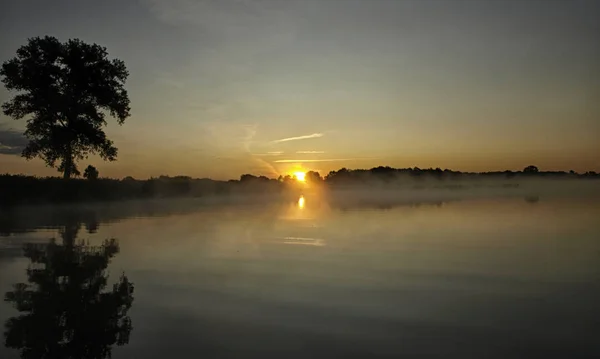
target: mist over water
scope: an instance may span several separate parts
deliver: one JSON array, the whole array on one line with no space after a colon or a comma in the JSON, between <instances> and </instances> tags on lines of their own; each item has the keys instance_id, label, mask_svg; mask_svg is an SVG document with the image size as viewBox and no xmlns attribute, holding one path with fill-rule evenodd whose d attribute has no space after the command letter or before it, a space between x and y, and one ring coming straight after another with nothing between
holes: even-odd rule
<instances>
[{"instance_id":1,"label":"mist over water","mask_svg":"<svg viewBox=\"0 0 600 359\"><path fill-rule=\"evenodd\" d=\"M559 358L592 357L600 352L597 341L600 293L599 239L600 198L596 183L578 181L577 186L565 187L565 183L532 182L513 187L471 186L467 189L381 189L371 190L341 189L325 192L313 188L285 196L239 196L226 198L132 201L101 204L21 207L3 210L0 222L0 292L11 292L15 283L28 283L27 269L33 262L24 256L23 245L34 242L37 248L47 248L50 237L67 249L70 242L95 248L111 238L119 251L112 253L105 268L107 298L122 298L111 290L113 282L131 285L131 307L126 314L132 329L99 343L96 336L80 336L62 349L111 348L112 358L217 357L364 357ZM73 311L82 318L93 318L97 311L93 306L61 309L65 318ZM4 323L21 315L8 301L0 305L0 320ZM75 328L73 332L102 332L108 322L100 320ZM51 292L50 297L70 298L90 291L83 284L75 290ZM19 358L19 348L0 347L0 358ZM75 262L57 256L54 264ZM32 337L25 347L34 345L41 337Z\"/></svg>"}]
</instances>

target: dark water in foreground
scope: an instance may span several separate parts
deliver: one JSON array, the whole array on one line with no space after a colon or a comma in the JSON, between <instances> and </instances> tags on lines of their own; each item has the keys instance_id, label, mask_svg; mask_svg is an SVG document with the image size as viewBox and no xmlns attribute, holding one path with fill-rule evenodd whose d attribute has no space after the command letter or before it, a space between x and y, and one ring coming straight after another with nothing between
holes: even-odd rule
<instances>
[{"instance_id":1,"label":"dark water in foreground","mask_svg":"<svg viewBox=\"0 0 600 359\"><path fill-rule=\"evenodd\" d=\"M347 206L341 209L309 197L294 202L217 206L185 205L185 210L161 211L161 204L138 204L134 209L79 207L2 213L0 245L0 290L8 301L0 304L0 322L6 323L4 343L17 349L0 346L0 358L18 358L21 350L34 358L51 357L103 358L112 351L112 358L289 357L358 357L565 358L600 357L600 201L596 199L499 199L405 206ZM16 283L35 283L39 285L14 287ZM23 252L24 243L36 243ZM116 242L101 243L113 237Z\"/></svg>"}]
</instances>

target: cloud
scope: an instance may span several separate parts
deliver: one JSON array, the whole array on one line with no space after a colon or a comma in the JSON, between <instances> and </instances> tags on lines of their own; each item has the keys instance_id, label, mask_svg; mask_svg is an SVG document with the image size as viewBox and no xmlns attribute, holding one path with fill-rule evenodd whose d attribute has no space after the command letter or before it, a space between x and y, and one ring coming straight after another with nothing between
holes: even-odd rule
<instances>
[{"instance_id":1,"label":"cloud","mask_svg":"<svg viewBox=\"0 0 600 359\"><path fill-rule=\"evenodd\" d=\"M0 154L11 155L20 155L27 144L28 140L24 137L22 133L11 129L2 129L0 126Z\"/></svg>"},{"instance_id":2,"label":"cloud","mask_svg":"<svg viewBox=\"0 0 600 359\"><path fill-rule=\"evenodd\" d=\"M257 132L258 125L257 124L253 124L251 125L247 125L242 127L244 128L246 133L241 143L243 148L246 153L250 153L250 147L252 143L252 139L253 139Z\"/></svg>"},{"instance_id":3,"label":"cloud","mask_svg":"<svg viewBox=\"0 0 600 359\"><path fill-rule=\"evenodd\" d=\"M321 154L325 153L325 151L296 151L297 154Z\"/></svg>"},{"instance_id":4,"label":"cloud","mask_svg":"<svg viewBox=\"0 0 600 359\"><path fill-rule=\"evenodd\" d=\"M312 162L324 162L343 161L362 160L366 158L343 158L341 159L289 159L277 160L273 162L280 163L298 163L307 162L305 163Z\"/></svg>"},{"instance_id":5,"label":"cloud","mask_svg":"<svg viewBox=\"0 0 600 359\"><path fill-rule=\"evenodd\" d=\"M164 0L141 0L141 4L147 8L158 20L172 26L190 26L217 35L229 37L248 37L258 38L259 42L261 37L277 38L281 32L289 27L290 16L285 10L286 6L278 1L274 2L253 0ZM254 36L258 31L262 36Z\"/></svg>"},{"instance_id":6,"label":"cloud","mask_svg":"<svg viewBox=\"0 0 600 359\"><path fill-rule=\"evenodd\" d=\"M253 158L255 162L255 163L258 167L259 171L269 175L272 176L278 176L279 172L276 170L272 164L260 158L254 157Z\"/></svg>"},{"instance_id":7,"label":"cloud","mask_svg":"<svg viewBox=\"0 0 600 359\"><path fill-rule=\"evenodd\" d=\"M252 155L256 156L280 156L285 153L282 151L270 151L272 152L262 153L258 153Z\"/></svg>"},{"instance_id":8,"label":"cloud","mask_svg":"<svg viewBox=\"0 0 600 359\"><path fill-rule=\"evenodd\" d=\"M317 138L323 137L325 135L322 133L312 133L314 134L300 136L294 137L285 138L273 141L271 142L274 143L278 143L291 141L308 139Z\"/></svg>"}]
</instances>

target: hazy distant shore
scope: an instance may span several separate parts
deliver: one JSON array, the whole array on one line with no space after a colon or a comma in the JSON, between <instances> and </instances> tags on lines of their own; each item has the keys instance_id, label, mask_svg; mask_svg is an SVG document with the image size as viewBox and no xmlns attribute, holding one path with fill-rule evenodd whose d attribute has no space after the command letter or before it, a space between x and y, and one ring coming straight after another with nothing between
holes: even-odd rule
<instances>
[{"instance_id":1,"label":"hazy distant shore","mask_svg":"<svg viewBox=\"0 0 600 359\"><path fill-rule=\"evenodd\" d=\"M194 179L187 177L164 177L142 180L127 178L122 180L101 178L93 180L73 179L66 181L59 178L43 178L13 175L0 175L0 205L5 206L36 204L82 203L108 202L127 200L181 198L201 198L208 202L245 200L250 202L264 200L268 198L294 198L302 194L314 193L334 201L380 201L399 200L408 202L415 201L439 201L466 198L519 196L576 195L598 194L600 189L600 175L542 173L531 175L507 174L456 174L438 175L434 172L416 176L392 176L368 172L349 173L347 177L329 175L324 179L319 176L301 182L287 178L271 179L243 174L240 180L219 181L208 179Z\"/></svg>"},{"instance_id":2,"label":"hazy distant shore","mask_svg":"<svg viewBox=\"0 0 600 359\"><path fill-rule=\"evenodd\" d=\"M392 188L388 187L368 187L362 186L342 188L330 188L324 196L326 200L340 206L354 206L358 203L364 206L372 205L379 206L409 204L437 204L454 201L484 199L517 198L532 202L547 198L557 199L564 198L584 198L589 197L600 198L600 181L543 180L524 180L520 182L500 183L496 182L478 183L467 182L448 184L409 186Z\"/></svg>"}]
</instances>

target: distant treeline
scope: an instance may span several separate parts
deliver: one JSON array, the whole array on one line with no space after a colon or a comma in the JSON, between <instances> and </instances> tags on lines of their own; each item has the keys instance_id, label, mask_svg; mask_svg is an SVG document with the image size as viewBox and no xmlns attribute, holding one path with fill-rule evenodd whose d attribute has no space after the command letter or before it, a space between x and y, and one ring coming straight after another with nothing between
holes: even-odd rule
<instances>
[{"instance_id":1,"label":"distant treeline","mask_svg":"<svg viewBox=\"0 0 600 359\"><path fill-rule=\"evenodd\" d=\"M75 202L101 201L174 197L199 197L243 193L271 193L284 191L284 187L279 181L272 179L243 180L219 181L208 179L195 179L185 176L170 177L166 176L144 180L138 180L128 177L121 180L105 178L90 179L66 179L55 177L38 177L18 175L0 175L0 205Z\"/></svg>"},{"instance_id":2,"label":"distant treeline","mask_svg":"<svg viewBox=\"0 0 600 359\"><path fill-rule=\"evenodd\" d=\"M522 171L505 171L474 173L469 173L437 168L422 169L412 168L399 169L381 166L376 168L354 170L343 168L337 171L331 171L324 177L317 172L310 171L305 174L306 185L289 175L275 179L247 174L242 175L239 180L220 181L209 179L196 179L186 176L162 176L145 180L138 180L128 176L122 180L92 177L87 179L73 179L67 180L55 177L39 177L20 175L0 175L0 205L99 201L156 198L223 196L239 194L279 194L302 190L307 186L319 186L326 188L361 186L415 186L421 188L428 183L437 187L457 188L457 181L484 180L500 180L503 185L517 184L519 179L532 178L565 179L599 179L600 175L592 171L584 173L557 171L548 172L540 171L534 166L528 166Z\"/></svg>"},{"instance_id":3,"label":"distant treeline","mask_svg":"<svg viewBox=\"0 0 600 359\"><path fill-rule=\"evenodd\" d=\"M463 172L446 169L436 168L421 169L417 167L411 168L394 168L387 166L381 166L368 169L358 169L354 170L343 168L337 171L332 171L322 179L329 184L339 184L348 183L353 184L359 182L368 182L374 180L386 182L394 182L401 179L409 179L422 180L426 179L447 180L465 180L490 179L545 178L565 179L590 178L600 178L599 174L593 171L589 171L582 174L572 171L567 172L563 171L541 171L535 166L531 165L526 167L521 171L512 171L508 170L504 171L480 172ZM320 176L310 175L307 172L307 178L314 178Z\"/></svg>"}]
</instances>

